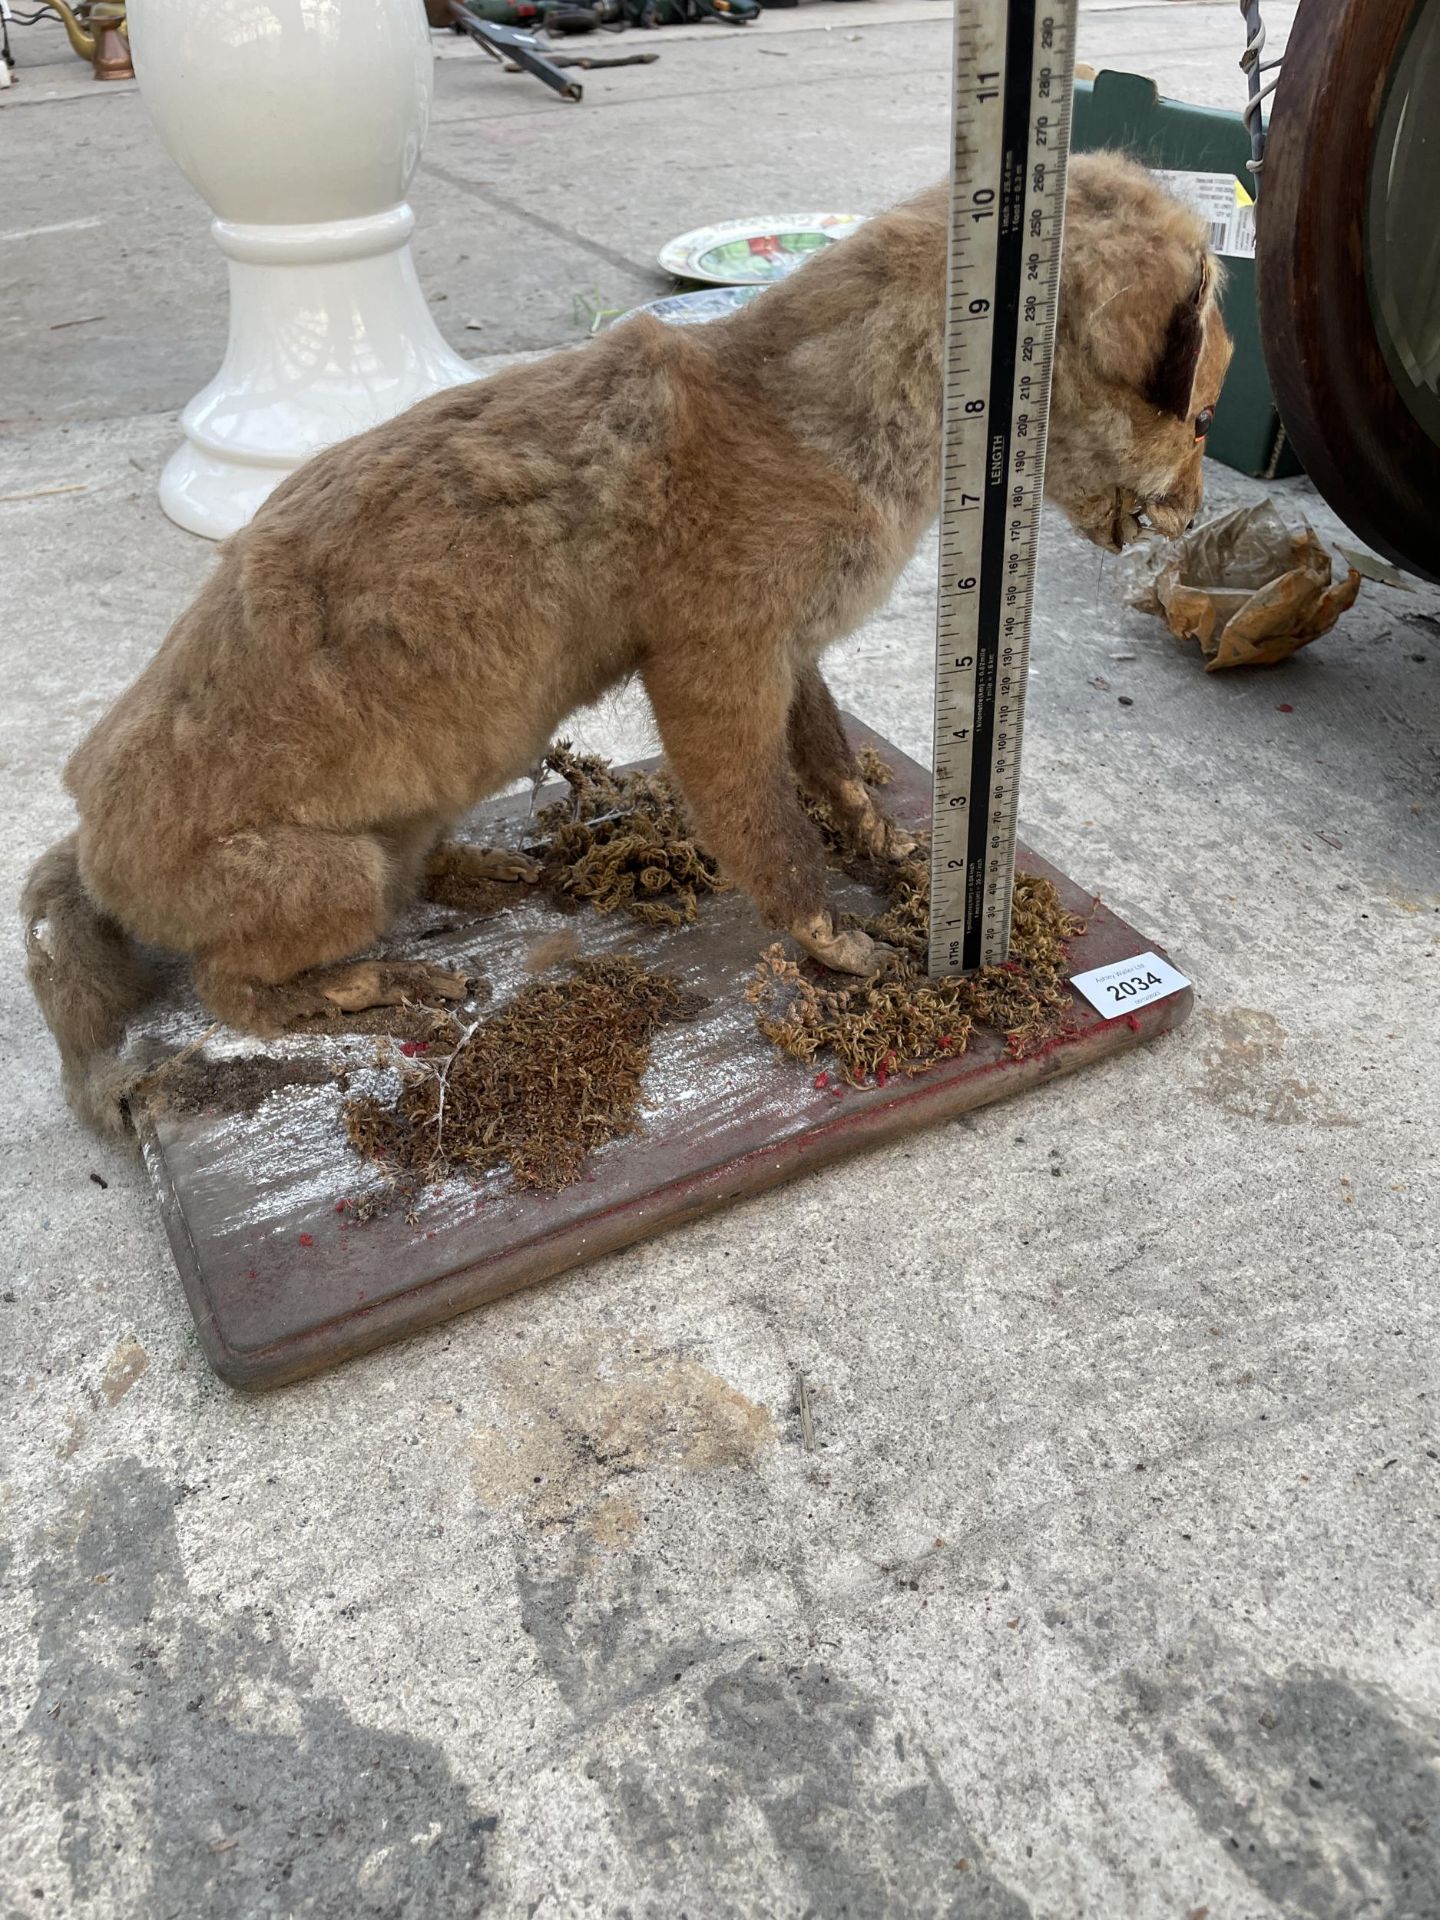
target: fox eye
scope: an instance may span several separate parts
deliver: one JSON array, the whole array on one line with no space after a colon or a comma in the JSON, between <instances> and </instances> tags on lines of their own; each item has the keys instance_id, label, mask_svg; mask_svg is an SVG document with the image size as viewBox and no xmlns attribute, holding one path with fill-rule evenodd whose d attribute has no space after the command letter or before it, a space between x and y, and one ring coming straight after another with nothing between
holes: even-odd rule
<instances>
[{"instance_id":1,"label":"fox eye","mask_svg":"<svg viewBox=\"0 0 1440 1920\"><path fill-rule=\"evenodd\" d=\"M1203 439L1208 432L1213 422L1215 409L1211 407L1205 407L1196 415L1194 423L1195 435L1197 439Z\"/></svg>"}]
</instances>

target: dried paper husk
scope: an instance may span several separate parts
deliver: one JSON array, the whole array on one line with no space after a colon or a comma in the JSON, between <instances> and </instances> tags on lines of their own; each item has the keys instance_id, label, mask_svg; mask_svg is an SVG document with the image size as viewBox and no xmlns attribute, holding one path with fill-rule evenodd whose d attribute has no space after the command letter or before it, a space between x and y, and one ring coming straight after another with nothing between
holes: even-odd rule
<instances>
[{"instance_id":1,"label":"dried paper husk","mask_svg":"<svg viewBox=\"0 0 1440 1920\"><path fill-rule=\"evenodd\" d=\"M1176 637L1198 642L1208 671L1278 663L1331 628L1358 596L1362 575L1352 567L1344 580L1335 583L1330 555L1308 522L1295 529L1287 525L1271 501L1234 510L1170 542L1153 543L1128 566L1124 594L1130 605L1161 615Z\"/></svg>"}]
</instances>

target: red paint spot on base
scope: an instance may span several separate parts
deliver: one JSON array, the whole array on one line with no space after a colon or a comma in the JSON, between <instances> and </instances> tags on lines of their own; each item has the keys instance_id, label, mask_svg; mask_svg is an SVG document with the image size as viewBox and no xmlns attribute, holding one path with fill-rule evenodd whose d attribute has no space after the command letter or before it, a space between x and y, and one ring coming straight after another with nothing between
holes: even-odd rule
<instances>
[{"instance_id":1,"label":"red paint spot on base","mask_svg":"<svg viewBox=\"0 0 1440 1920\"><path fill-rule=\"evenodd\" d=\"M305 1248L313 1245L313 1236L308 1233L302 1233L298 1235L298 1244Z\"/></svg>"}]
</instances>

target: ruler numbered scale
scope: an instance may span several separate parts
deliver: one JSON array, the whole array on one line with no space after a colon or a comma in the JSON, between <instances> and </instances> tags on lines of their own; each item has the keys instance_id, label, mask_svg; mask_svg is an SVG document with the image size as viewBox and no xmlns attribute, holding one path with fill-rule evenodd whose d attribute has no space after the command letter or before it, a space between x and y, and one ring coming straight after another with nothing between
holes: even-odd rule
<instances>
[{"instance_id":1,"label":"ruler numbered scale","mask_svg":"<svg viewBox=\"0 0 1440 1920\"><path fill-rule=\"evenodd\" d=\"M1075 47L1076 0L956 0L951 217L944 375L944 428L936 666L929 973L943 976L1001 963L1008 955L1018 808L1018 778L1057 308Z\"/></svg>"}]
</instances>

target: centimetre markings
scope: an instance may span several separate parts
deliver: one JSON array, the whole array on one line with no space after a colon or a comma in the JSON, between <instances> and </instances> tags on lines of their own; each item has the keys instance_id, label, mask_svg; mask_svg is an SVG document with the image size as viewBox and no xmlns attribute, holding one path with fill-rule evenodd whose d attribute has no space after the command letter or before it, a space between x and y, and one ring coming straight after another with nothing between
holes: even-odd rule
<instances>
[{"instance_id":1,"label":"centimetre markings","mask_svg":"<svg viewBox=\"0 0 1440 1920\"><path fill-rule=\"evenodd\" d=\"M952 974L1002 962L1008 954L1018 807L1018 776L1059 277L1074 57L1076 0L956 0L952 168L936 659L929 973Z\"/></svg>"}]
</instances>

